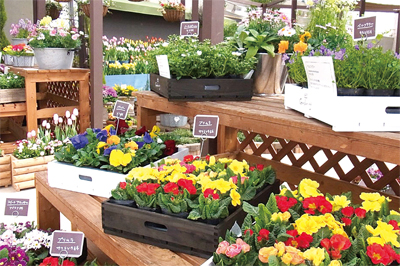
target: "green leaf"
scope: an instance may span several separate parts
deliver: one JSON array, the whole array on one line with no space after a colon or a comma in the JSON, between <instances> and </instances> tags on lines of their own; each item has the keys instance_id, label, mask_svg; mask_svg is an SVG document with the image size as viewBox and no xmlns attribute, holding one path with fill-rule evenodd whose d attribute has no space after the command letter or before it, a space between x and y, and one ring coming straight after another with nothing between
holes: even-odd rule
<instances>
[{"instance_id":1,"label":"green leaf","mask_svg":"<svg viewBox=\"0 0 400 266\"><path fill-rule=\"evenodd\" d=\"M257 38L259 35L259 34L256 30L252 29L249 29L249 31L253 36Z\"/></svg>"},{"instance_id":2,"label":"green leaf","mask_svg":"<svg viewBox=\"0 0 400 266\"><path fill-rule=\"evenodd\" d=\"M201 216L198 209L194 209L189 213L188 218L188 219L195 220L199 219L200 217L201 219Z\"/></svg>"},{"instance_id":3,"label":"green leaf","mask_svg":"<svg viewBox=\"0 0 400 266\"><path fill-rule=\"evenodd\" d=\"M261 49L262 48L267 51L267 53L271 55L273 57L275 56L275 52L274 54L275 49L273 45L271 44L267 45L261 45Z\"/></svg>"},{"instance_id":4,"label":"green leaf","mask_svg":"<svg viewBox=\"0 0 400 266\"><path fill-rule=\"evenodd\" d=\"M242 231L247 230L245 229L250 229L252 224L252 219L250 214L247 214L244 220L241 229L242 227Z\"/></svg>"},{"instance_id":5,"label":"green leaf","mask_svg":"<svg viewBox=\"0 0 400 266\"><path fill-rule=\"evenodd\" d=\"M0 252L0 258L8 258L8 250L5 248L3 248Z\"/></svg>"},{"instance_id":6,"label":"green leaf","mask_svg":"<svg viewBox=\"0 0 400 266\"><path fill-rule=\"evenodd\" d=\"M271 266L280 266L278 258L277 259L276 255L272 255L268 257L268 265Z\"/></svg>"},{"instance_id":7,"label":"green leaf","mask_svg":"<svg viewBox=\"0 0 400 266\"><path fill-rule=\"evenodd\" d=\"M254 188L256 187L251 186L247 187L243 194L241 196L241 200L246 201L248 201L254 198L256 194L256 189ZM240 183L239 181L238 183Z\"/></svg>"},{"instance_id":8,"label":"green leaf","mask_svg":"<svg viewBox=\"0 0 400 266\"><path fill-rule=\"evenodd\" d=\"M342 264L342 266L353 266L357 265L357 263L358 259L356 257L347 262Z\"/></svg>"},{"instance_id":9,"label":"green leaf","mask_svg":"<svg viewBox=\"0 0 400 266\"><path fill-rule=\"evenodd\" d=\"M330 236L330 231L328 227L326 226L324 227L319 229L317 233L313 235L313 241L310 246L314 247L318 247L322 239L331 237Z\"/></svg>"},{"instance_id":10,"label":"green leaf","mask_svg":"<svg viewBox=\"0 0 400 266\"><path fill-rule=\"evenodd\" d=\"M280 211L277 205L276 199L274 193L271 193L268 201L266 205L267 209L271 212L269 213L278 213Z\"/></svg>"},{"instance_id":11,"label":"green leaf","mask_svg":"<svg viewBox=\"0 0 400 266\"><path fill-rule=\"evenodd\" d=\"M249 47L247 52L246 55L245 59L248 59L255 56L256 55L258 51L258 47L252 46L250 47Z\"/></svg>"},{"instance_id":12,"label":"green leaf","mask_svg":"<svg viewBox=\"0 0 400 266\"><path fill-rule=\"evenodd\" d=\"M243 207L242 207L244 211L254 217L257 216L258 216L259 210L259 208L254 206L253 206L247 202L243 202Z\"/></svg>"}]
</instances>

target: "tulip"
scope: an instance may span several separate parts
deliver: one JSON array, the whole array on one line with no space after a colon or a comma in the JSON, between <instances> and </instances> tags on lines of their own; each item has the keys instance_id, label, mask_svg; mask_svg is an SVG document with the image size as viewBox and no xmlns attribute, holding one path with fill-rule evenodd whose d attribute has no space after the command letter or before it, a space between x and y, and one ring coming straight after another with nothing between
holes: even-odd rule
<instances>
[{"instance_id":1,"label":"tulip","mask_svg":"<svg viewBox=\"0 0 400 266\"><path fill-rule=\"evenodd\" d=\"M74 108L73 113L76 117L77 116L79 115L79 112L77 108Z\"/></svg>"},{"instance_id":2,"label":"tulip","mask_svg":"<svg viewBox=\"0 0 400 266\"><path fill-rule=\"evenodd\" d=\"M67 109L65 116L68 118L70 118L71 115L69 111Z\"/></svg>"}]
</instances>

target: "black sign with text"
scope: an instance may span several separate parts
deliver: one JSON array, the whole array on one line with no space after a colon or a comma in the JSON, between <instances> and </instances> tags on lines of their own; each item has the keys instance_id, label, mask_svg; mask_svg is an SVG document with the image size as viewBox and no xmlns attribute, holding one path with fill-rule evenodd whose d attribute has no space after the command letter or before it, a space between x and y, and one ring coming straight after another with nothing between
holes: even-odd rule
<instances>
[{"instance_id":1,"label":"black sign with text","mask_svg":"<svg viewBox=\"0 0 400 266\"><path fill-rule=\"evenodd\" d=\"M219 117L214 115L196 115L194 119L193 130L193 135L194 137L207 138L214 138L217 136L218 132Z\"/></svg>"},{"instance_id":2,"label":"black sign with text","mask_svg":"<svg viewBox=\"0 0 400 266\"><path fill-rule=\"evenodd\" d=\"M354 39L358 39L371 37L375 37L376 33L376 17L368 17L364 18L354 19Z\"/></svg>"},{"instance_id":3,"label":"black sign with text","mask_svg":"<svg viewBox=\"0 0 400 266\"><path fill-rule=\"evenodd\" d=\"M181 22L180 31L180 35L183 36L198 36L199 34L199 22L197 21L189 21L187 22Z\"/></svg>"},{"instance_id":4,"label":"black sign with text","mask_svg":"<svg viewBox=\"0 0 400 266\"><path fill-rule=\"evenodd\" d=\"M5 213L5 215L20 216L27 216L28 212L29 203L29 199L22 199L10 198L6 198Z\"/></svg>"},{"instance_id":5,"label":"black sign with text","mask_svg":"<svg viewBox=\"0 0 400 266\"><path fill-rule=\"evenodd\" d=\"M79 257L82 255L82 251L84 242L84 234L81 232L69 232L57 230L52 233L50 249L50 253L52 256L67 257Z\"/></svg>"},{"instance_id":6,"label":"black sign with text","mask_svg":"<svg viewBox=\"0 0 400 266\"><path fill-rule=\"evenodd\" d=\"M116 118L125 120L127 116L129 108L130 108L130 104L127 102L125 102L117 100L114 106L113 113L112 115Z\"/></svg>"}]
</instances>

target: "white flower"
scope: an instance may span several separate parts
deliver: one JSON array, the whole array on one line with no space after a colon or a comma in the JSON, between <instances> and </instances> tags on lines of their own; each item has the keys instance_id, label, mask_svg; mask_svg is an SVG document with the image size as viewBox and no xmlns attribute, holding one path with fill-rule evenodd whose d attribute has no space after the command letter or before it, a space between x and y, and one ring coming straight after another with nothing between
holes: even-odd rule
<instances>
[{"instance_id":1,"label":"white flower","mask_svg":"<svg viewBox=\"0 0 400 266\"><path fill-rule=\"evenodd\" d=\"M72 124L72 120L73 119L69 118L68 117L67 124L71 126Z\"/></svg>"},{"instance_id":2,"label":"white flower","mask_svg":"<svg viewBox=\"0 0 400 266\"><path fill-rule=\"evenodd\" d=\"M27 138L30 139L32 136L31 132L28 132L27 134Z\"/></svg>"},{"instance_id":3,"label":"white flower","mask_svg":"<svg viewBox=\"0 0 400 266\"><path fill-rule=\"evenodd\" d=\"M164 143L163 142L158 136L157 141L158 144Z\"/></svg>"},{"instance_id":4,"label":"white flower","mask_svg":"<svg viewBox=\"0 0 400 266\"><path fill-rule=\"evenodd\" d=\"M34 130L31 131L31 136L34 137L36 136L36 131Z\"/></svg>"},{"instance_id":5,"label":"white flower","mask_svg":"<svg viewBox=\"0 0 400 266\"><path fill-rule=\"evenodd\" d=\"M186 54L181 54L182 57L186 57Z\"/></svg>"},{"instance_id":6,"label":"white flower","mask_svg":"<svg viewBox=\"0 0 400 266\"><path fill-rule=\"evenodd\" d=\"M202 51L197 51L197 55L199 55L199 57L202 53Z\"/></svg>"},{"instance_id":7,"label":"white flower","mask_svg":"<svg viewBox=\"0 0 400 266\"><path fill-rule=\"evenodd\" d=\"M67 110L65 114L66 118L70 118L71 114L70 115L70 111Z\"/></svg>"},{"instance_id":8,"label":"white flower","mask_svg":"<svg viewBox=\"0 0 400 266\"><path fill-rule=\"evenodd\" d=\"M46 127L47 121L48 120L43 120L42 125L42 127Z\"/></svg>"},{"instance_id":9,"label":"white flower","mask_svg":"<svg viewBox=\"0 0 400 266\"><path fill-rule=\"evenodd\" d=\"M40 154L40 156L44 156L45 152L44 154L44 151L41 151Z\"/></svg>"},{"instance_id":10,"label":"white flower","mask_svg":"<svg viewBox=\"0 0 400 266\"><path fill-rule=\"evenodd\" d=\"M164 47L166 47L170 44L167 42L166 42L162 43L163 48Z\"/></svg>"},{"instance_id":11,"label":"white flower","mask_svg":"<svg viewBox=\"0 0 400 266\"><path fill-rule=\"evenodd\" d=\"M54 114L53 117L54 124L58 125L56 124L58 124L58 120L59 118L58 114Z\"/></svg>"},{"instance_id":12,"label":"white flower","mask_svg":"<svg viewBox=\"0 0 400 266\"><path fill-rule=\"evenodd\" d=\"M73 113L76 117L77 116L79 115L79 112L77 108L74 108Z\"/></svg>"},{"instance_id":13,"label":"white flower","mask_svg":"<svg viewBox=\"0 0 400 266\"><path fill-rule=\"evenodd\" d=\"M76 117L73 113L71 116L71 120L74 121L76 120Z\"/></svg>"},{"instance_id":14,"label":"white flower","mask_svg":"<svg viewBox=\"0 0 400 266\"><path fill-rule=\"evenodd\" d=\"M63 118L59 117L58 121L60 124L63 123Z\"/></svg>"},{"instance_id":15,"label":"white flower","mask_svg":"<svg viewBox=\"0 0 400 266\"><path fill-rule=\"evenodd\" d=\"M45 39L45 35L42 33L41 32L37 38L37 40L44 40Z\"/></svg>"}]
</instances>

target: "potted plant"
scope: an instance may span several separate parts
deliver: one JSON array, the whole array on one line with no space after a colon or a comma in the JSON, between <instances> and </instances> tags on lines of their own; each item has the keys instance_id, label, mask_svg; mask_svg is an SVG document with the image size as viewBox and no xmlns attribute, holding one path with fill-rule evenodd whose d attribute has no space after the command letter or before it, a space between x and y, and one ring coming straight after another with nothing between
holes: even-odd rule
<instances>
[{"instance_id":1,"label":"potted plant","mask_svg":"<svg viewBox=\"0 0 400 266\"><path fill-rule=\"evenodd\" d=\"M24 102L25 100L25 81L24 77L21 76L12 72L10 72L6 74L0 74L0 104L14 102Z\"/></svg>"},{"instance_id":2,"label":"potted plant","mask_svg":"<svg viewBox=\"0 0 400 266\"><path fill-rule=\"evenodd\" d=\"M90 18L90 0L76 0L77 3L80 9L86 16ZM112 4L112 0L102 0L103 6L103 16L104 16L108 13L108 9L111 4Z\"/></svg>"},{"instance_id":3,"label":"potted plant","mask_svg":"<svg viewBox=\"0 0 400 266\"><path fill-rule=\"evenodd\" d=\"M82 34L79 33L77 29L68 30L68 22L61 19L52 20L50 16L45 16L38 24L35 32L30 35L29 44L34 50L39 68L44 69L67 69L71 68L74 55L74 50L80 46L81 42L80 38ZM53 59L57 57L57 61Z\"/></svg>"},{"instance_id":4,"label":"potted plant","mask_svg":"<svg viewBox=\"0 0 400 266\"><path fill-rule=\"evenodd\" d=\"M62 12L63 6L58 2L54 2L49 0L47 1L46 2L46 15L50 16L53 20L57 19L59 17L61 10Z\"/></svg>"},{"instance_id":5,"label":"potted plant","mask_svg":"<svg viewBox=\"0 0 400 266\"><path fill-rule=\"evenodd\" d=\"M36 28L34 24L28 19L20 19L18 23L19 24L11 24L10 34L12 37L12 45L14 45L22 43L27 44L28 42L27 38L30 34L34 33L34 32Z\"/></svg>"},{"instance_id":6,"label":"potted plant","mask_svg":"<svg viewBox=\"0 0 400 266\"><path fill-rule=\"evenodd\" d=\"M12 62L13 60L13 65L17 67L33 67L34 63L34 54L32 49L30 46L23 43L22 43L15 45L11 45L5 48L6 49L5 51L8 55L13 57Z\"/></svg>"},{"instance_id":7,"label":"potted plant","mask_svg":"<svg viewBox=\"0 0 400 266\"><path fill-rule=\"evenodd\" d=\"M169 22L175 22L180 21L184 19L185 11L185 7L182 3L172 2L174 1L170 1L166 3L164 3L160 2L161 9L160 10L165 20Z\"/></svg>"}]
</instances>

